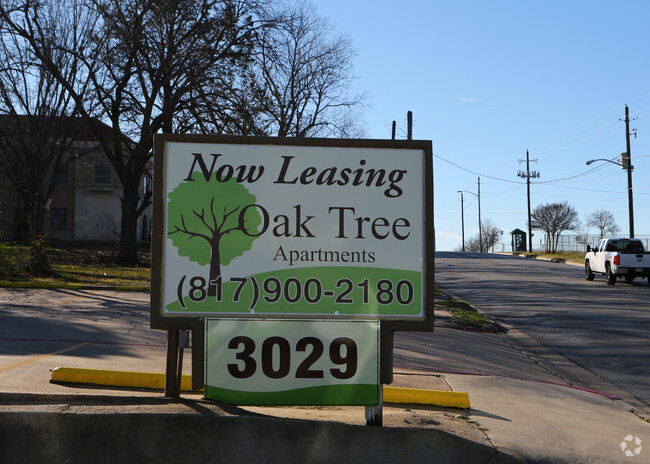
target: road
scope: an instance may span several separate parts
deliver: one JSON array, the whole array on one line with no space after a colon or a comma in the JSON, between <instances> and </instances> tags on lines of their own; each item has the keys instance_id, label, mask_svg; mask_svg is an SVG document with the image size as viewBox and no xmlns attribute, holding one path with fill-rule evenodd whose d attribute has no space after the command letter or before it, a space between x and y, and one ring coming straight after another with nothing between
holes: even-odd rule
<instances>
[{"instance_id":1,"label":"road","mask_svg":"<svg viewBox=\"0 0 650 464\"><path fill-rule=\"evenodd\" d=\"M593 283L586 281L581 266L495 254L436 252L436 286L456 297L471 303L497 320L524 332L538 342L630 393L647 406L650 402L650 289L646 280L637 279L632 285L619 281L615 286L606 285L603 277L598 275Z\"/></svg>"}]
</instances>

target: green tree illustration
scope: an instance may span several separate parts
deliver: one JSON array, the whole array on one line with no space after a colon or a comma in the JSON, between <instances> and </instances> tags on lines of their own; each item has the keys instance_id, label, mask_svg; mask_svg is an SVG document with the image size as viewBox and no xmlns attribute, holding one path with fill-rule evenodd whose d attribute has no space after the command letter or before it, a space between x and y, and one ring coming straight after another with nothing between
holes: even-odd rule
<instances>
[{"instance_id":1,"label":"green tree illustration","mask_svg":"<svg viewBox=\"0 0 650 464\"><path fill-rule=\"evenodd\" d=\"M262 222L258 207L245 208L256 203L256 197L250 193L245 186L232 180L226 182L206 181L204 176L197 172L193 174L192 181L182 182L169 194L168 209L168 235L179 254L201 265L209 265L209 281L214 281L221 276L221 265L227 265L235 258L250 250L257 234L257 229ZM209 285L208 294L213 297L216 293L216 285Z\"/></svg>"}]
</instances>

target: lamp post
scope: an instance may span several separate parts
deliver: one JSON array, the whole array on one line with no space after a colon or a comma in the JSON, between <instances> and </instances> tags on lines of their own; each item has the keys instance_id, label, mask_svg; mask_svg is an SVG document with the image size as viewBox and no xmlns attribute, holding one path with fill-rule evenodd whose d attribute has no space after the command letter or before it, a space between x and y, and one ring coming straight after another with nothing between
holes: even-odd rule
<instances>
[{"instance_id":1,"label":"lamp post","mask_svg":"<svg viewBox=\"0 0 650 464\"><path fill-rule=\"evenodd\" d=\"M479 250L482 254L483 252L482 230L481 223L481 214L480 191L480 176L478 179L478 194L471 192L462 190L461 192L460 190L456 193L461 193L461 203L462 201L462 193L468 193L477 197L478 199L478 210L479 232ZM463 252L464 250L464 224L463 226Z\"/></svg>"},{"instance_id":2,"label":"lamp post","mask_svg":"<svg viewBox=\"0 0 650 464\"><path fill-rule=\"evenodd\" d=\"M608 159L593 159L586 162L585 165L590 165L597 161L601 161L606 162L620 166L623 169L627 170L628 196L629 222L629 237L634 239L634 224L633 201L632 178L632 174L633 166L631 165L629 153L622 153L621 156L622 164Z\"/></svg>"}]
</instances>

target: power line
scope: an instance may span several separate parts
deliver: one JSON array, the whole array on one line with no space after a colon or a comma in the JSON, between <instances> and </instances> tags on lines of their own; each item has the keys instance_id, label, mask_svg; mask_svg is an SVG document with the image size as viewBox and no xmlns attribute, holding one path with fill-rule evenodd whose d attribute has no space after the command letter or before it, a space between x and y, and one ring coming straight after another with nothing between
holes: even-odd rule
<instances>
[{"instance_id":1,"label":"power line","mask_svg":"<svg viewBox=\"0 0 650 464\"><path fill-rule=\"evenodd\" d=\"M482 177L484 177L504 182L521 185L526 185L526 182L522 181L515 181L501 178L474 171L466 168L448 160L437 154L434 154L434 157L443 161L457 168L469 173ZM574 179L582 177L594 172L602 169L606 166L599 166L589 169L582 173L569 177L544 181L533 182L533 184L550 184L556 182L560 182Z\"/></svg>"},{"instance_id":2,"label":"power line","mask_svg":"<svg viewBox=\"0 0 650 464\"><path fill-rule=\"evenodd\" d=\"M484 195L499 195L512 192L520 189L524 187L524 185L526 184L522 183L511 189L506 190L502 191L494 192L483 192Z\"/></svg>"},{"instance_id":3,"label":"power line","mask_svg":"<svg viewBox=\"0 0 650 464\"><path fill-rule=\"evenodd\" d=\"M604 193L608 193L617 194L622 192L620 191L608 191L600 189L588 189L584 188L574 187L559 185L553 185L555 186L553 187L573 190L591 192ZM542 184L540 183L535 183L538 184Z\"/></svg>"},{"instance_id":4,"label":"power line","mask_svg":"<svg viewBox=\"0 0 650 464\"><path fill-rule=\"evenodd\" d=\"M606 123L600 126L595 129L589 130L585 133L576 135L571 135L574 130L587 126L606 117L619 111L620 109L618 105L617 107L606 111L582 124L577 125L565 132L565 134L570 134L569 138L564 141L561 141L547 148L542 148L541 150L537 150L538 155L542 155L556 151L557 151L563 148L568 148L579 143L590 139L600 134L608 131L618 126L618 122L614 122L610 125ZM635 98L630 102L636 102L650 96L650 92ZM640 113L650 108L649 106L643 108L636 113L637 117L649 113Z\"/></svg>"},{"instance_id":5,"label":"power line","mask_svg":"<svg viewBox=\"0 0 650 464\"><path fill-rule=\"evenodd\" d=\"M478 176L485 177L505 182L519 184L525 184L522 182L514 181L484 174L478 173L474 171L468 169L448 160L437 154L434 154L434 157L439 159L452 165L464 171Z\"/></svg>"},{"instance_id":6,"label":"power line","mask_svg":"<svg viewBox=\"0 0 650 464\"><path fill-rule=\"evenodd\" d=\"M542 181L534 182L534 184L544 184L557 182L561 182L578 178L585 176L593 172L598 171L603 169L607 165L601 165L603 166L598 166L594 168L592 168L582 173L572 176L564 178L550 180L546 181Z\"/></svg>"},{"instance_id":7,"label":"power line","mask_svg":"<svg viewBox=\"0 0 650 464\"><path fill-rule=\"evenodd\" d=\"M582 143L606 132L613 130L617 128L617 124L611 124L602 128L595 129L596 132L588 133L584 135L579 135L562 143L558 143L557 145L551 147L545 151L540 152L540 155L545 155L551 153L556 152L567 149L571 147Z\"/></svg>"}]
</instances>

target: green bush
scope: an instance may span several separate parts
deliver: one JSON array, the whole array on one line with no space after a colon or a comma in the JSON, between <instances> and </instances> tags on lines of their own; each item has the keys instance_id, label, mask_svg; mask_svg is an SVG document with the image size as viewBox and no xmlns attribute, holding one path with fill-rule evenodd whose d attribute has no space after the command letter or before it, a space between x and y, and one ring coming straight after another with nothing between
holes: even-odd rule
<instances>
[{"instance_id":1,"label":"green bush","mask_svg":"<svg viewBox=\"0 0 650 464\"><path fill-rule=\"evenodd\" d=\"M0 242L0 280L10 280L21 276L22 272L24 269L24 262L21 258L21 250L17 246L4 242Z\"/></svg>"},{"instance_id":2,"label":"green bush","mask_svg":"<svg viewBox=\"0 0 650 464\"><path fill-rule=\"evenodd\" d=\"M31 276L38 277L49 277L55 274L51 266L50 259L48 254L47 241L45 237L41 236L37 236L32 239L30 246L30 257L27 271Z\"/></svg>"}]
</instances>

